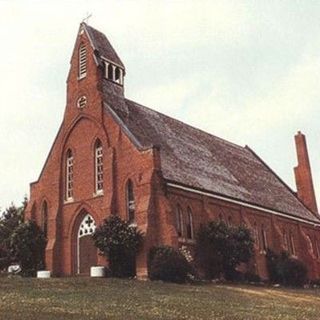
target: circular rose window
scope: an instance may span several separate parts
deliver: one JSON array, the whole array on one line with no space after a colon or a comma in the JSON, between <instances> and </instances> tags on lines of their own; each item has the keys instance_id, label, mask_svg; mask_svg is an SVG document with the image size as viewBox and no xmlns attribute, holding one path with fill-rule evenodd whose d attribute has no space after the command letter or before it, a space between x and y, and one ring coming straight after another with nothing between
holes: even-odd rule
<instances>
[{"instance_id":1,"label":"circular rose window","mask_svg":"<svg viewBox=\"0 0 320 320\"><path fill-rule=\"evenodd\" d=\"M85 107L86 107L87 103L87 99L86 96L82 96L78 99L77 103L77 107L81 109Z\"/></svg>"}]
</instances>

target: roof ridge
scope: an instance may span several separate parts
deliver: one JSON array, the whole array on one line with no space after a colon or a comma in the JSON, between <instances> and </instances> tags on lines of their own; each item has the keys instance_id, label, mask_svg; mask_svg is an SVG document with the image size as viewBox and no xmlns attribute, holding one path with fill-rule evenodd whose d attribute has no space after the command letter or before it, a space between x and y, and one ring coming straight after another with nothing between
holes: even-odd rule
<instances>
[{"instance_id":1,"label":"roof ridge","mask_svg":"<svg viewBox=\"0 0 320 320\"><path fill-rule=\"evenodd\" d=\"M124 99L141 107L149 110L153 112L177 122L178 122L192 129L202 133L219 140L223 142L231 145L237 148L244 150L246 150L245 146L242 146L233 142L227 140L217 136L204 130L191 125L183 121L170 116L165 114L161 112L151 108L143 105L132 100L127 98Z\"/></svg>"}]
</instances>

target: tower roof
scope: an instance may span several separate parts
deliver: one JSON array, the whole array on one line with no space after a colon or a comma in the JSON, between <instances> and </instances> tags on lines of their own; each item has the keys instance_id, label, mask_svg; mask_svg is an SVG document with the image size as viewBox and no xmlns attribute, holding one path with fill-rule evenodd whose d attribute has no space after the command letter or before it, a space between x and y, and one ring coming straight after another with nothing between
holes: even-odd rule
<instances>
[{"instance_id":1,"label":"tower roof","mask_svg":"<svg viewBox=\"0 0 320 320\"><path fill-rule=\"evenodd\" d=\"M87 32L90 39L93 47L97 56L100 58L104 58L116 64L122 68L125 69L125 67L118 55L105 35L101 32L97 30L83 22L82 21L81 26L83 26Z\"/></svg>"}]
</instances>

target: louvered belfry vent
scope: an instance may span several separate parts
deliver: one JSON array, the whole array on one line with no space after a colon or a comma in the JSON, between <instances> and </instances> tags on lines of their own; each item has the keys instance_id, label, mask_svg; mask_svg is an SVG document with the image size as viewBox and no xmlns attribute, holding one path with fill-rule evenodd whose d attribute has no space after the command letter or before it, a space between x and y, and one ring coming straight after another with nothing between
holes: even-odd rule
<instances>
[{"instance_id":1,"label":"louvered belfry vent","mask_svg":"<svg viewBox=\"0 0 320 320\"><path fill-rule=\"evenodd\" d=\"M86 47L85 45L81 45L79 51L79 77L80 79L85 77L87 73L87 52Z\"/></svg>"}]
</instances>

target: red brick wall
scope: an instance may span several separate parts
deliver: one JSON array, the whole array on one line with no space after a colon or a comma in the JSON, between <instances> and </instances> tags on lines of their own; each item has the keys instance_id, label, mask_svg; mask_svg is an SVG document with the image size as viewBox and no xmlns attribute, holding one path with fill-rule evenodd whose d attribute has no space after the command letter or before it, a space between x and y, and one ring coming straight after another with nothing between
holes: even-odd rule
<instances>
[{"instance_id":1,"label":"red brick wall","mask_svg":"<svg viewBox=\"0 0 320 320\"><path fill-rule=\"evenodd\" d=\"M177 206L179 205L183 210L185 222L187 218L186 214L188 207L192 208L195 233L201 223L205 223L209 220L217 220L222 218L225 222L234 225L238 225L243 222L253 231L255 224L259 232L259 241L262 242L261 226L265 226L268 248L278 253L285 250L282 231L285 230L287 234L292 233L295 247L296 257L305 263L308 268L310 278L317 279L320 275L320 258L316 249L316 242L320 243L319 230L311 225L280 217L267 213L224 201L169 187L168 190L168 199L170 203L172 219L175 223ZM255 272L263 278L268 279L268 274L266 267L266 262L265 253L259 245L255 242L255 257L248 266L251 271ZM177 247L184 245L192 248L192 242L187 240L184 236L174 243ZM305 236L309 235L313 241L313 254L311 251Z\"/></svg>"},{"instance_id":2,"label":"red brick wall","mask_svg":"<svg viewBox=\"0 0 320 320\"><path fill-rule=\"evenodd\" d=\"M129 177L133 182L136 201L136 219L139 226L145 233L147 239L154 233L149 231L149 212L153 207L153 177L155 162L154 150L138 151L111 116L103 111L102 98L98 89L99 79L103 76L102 71L98 69L93 58L93 53L85 33L77 41L71 61L71 66L67 84L67 103L62 124L38 181L31 185L30 200L27 209L27 218L33 218L41 225L41 208L44 198L48 204L48 243L46 253L46 260L47 268L58 274L66 275L75 273L76 236L79 222L85 211L91 214L98 225L113 212L119 214L122 218L126 218L126 210L125 187ZM103 147L104 181L104 194L100 195L95 195L94 166L94 144L97 137L101 140ZM66 152L68 148L72 149L74 160L74 201L65 201L65 171ZM78 48L81 43L86 43L88 52L88 70L87 75L84 79L78 80ZM87 95L87 106L83 109L77 108L77 99L83 95ZM144 259L138 258L137 268L141 273L146 272ZM140 256L146 256L144 250ZM99 263L105 263L101 257Z\"/></svg>"}]
</instances>

